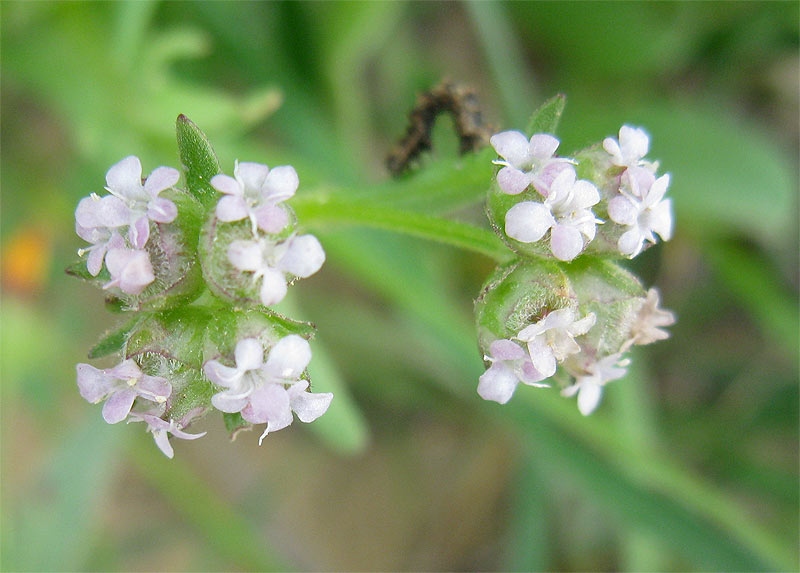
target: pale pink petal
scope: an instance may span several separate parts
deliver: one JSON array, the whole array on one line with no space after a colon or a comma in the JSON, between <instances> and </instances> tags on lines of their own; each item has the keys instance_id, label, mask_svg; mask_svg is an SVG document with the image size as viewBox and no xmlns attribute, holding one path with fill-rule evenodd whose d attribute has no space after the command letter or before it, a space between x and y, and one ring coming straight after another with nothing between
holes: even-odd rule
<instances>
[{"instance_id":1,"label":"pale pink petal","mask_svg":"<svg viewBox=\"0 0 800 573\"><path fill-rule=\"evenodd\" d=\"M512 165L518 168L524 168L531 159L529 152L529 141L524 134L518 131L506 131L495 135L490 138L490 142L499 155L505 159Z\"/></svg>"},{"instance_id":2,"label":"pale pink petal","mask_svg":"<svg viewBox=\"0 0 800 573\"><path fill-rule=\"evenodd\" d=\"M646 155L649 149L649 137L645 131L639 128L635 128L626 125L621 127L619 134L619 144L621 148L623 157L632 165Z\"/></svg>"},{"instance_id":3,"label":"pale pink petal","mask_svg":"<svg viewBox=\"0 0 800 573\"><path fill-rule=\"evenodd\" d=\"M299 179L296 170L291 166L278 166L270 170L261 188L262 192L262 199L267 200L273 204L286 200L294 195L299 185Z\"/></svg>"},{"instance_id":4,"label":"pale pink petal","mask_svg":"<svg viewBox=\"0 0 800 573\"><path fill-rule=\"evenodd\" d=\"M250 396L249 403L241 412L244 419L255 424L268 422L268 431L274 431L284 428L292 423L292 417L289 394L281 384L266 384L253 391Z\"/></svg>"},{"instance_id":5,"label":"pale pink petal","mask_svg":"<svg viewBox=\"0 0 800 573\"><path fill-rule=\"evenodd\" d=\"M248 210L246 202L241 196L231 195L227 195L219 200L216 207L216 215L222 222L231 222L240 220L248 217Z\"/></svg>"},{"instance_id":6,"label":"pale pink petal","mask_svg":"<svg viewBox=\"0 0 800 573\"><path fill-rule=\"evenodd\" d=\"M298 335L293 334L280 339L270 351L264 369L273 377L288 380L297 380L311 361L311 349L308 341Z\"/></svg>"},{"instance_id":7,"label":"pale pink petal","mask_svg":"<svg viewBox=\"0 0 800 573\"><path fill-rule=\"evenodd\" d=\"M305 278L314 274L320 269L325 260L325 253L319 241L312 235L302 235L290 239L289 246L285 253L278 263L279 268L298 277Z\"/></svg>"},{"instance_id":8,"label":"pale pink petal","mask_svg":"<svg viewBox=\"0 0 800 573\"><path fill-rule=\"evenodd\" d=\"M170 432L173 436L181 439L188 440L194 440L205 436L208 432L203 432L195 434L188 433L177 428L173 428Z\"/></svg>"},{"instance_id":9,"label":"pale pink petal","mask_svg":"<svg viewBox=\"0 0 800 573\"><path fill-rule=\"evenodd\" d=\"M609 202L608 209L609 217L615 222L622 225L631 225L636 222L639 212L638 207L629 199L622 195L617 195Z\"/></svg>"},{"instance_id":10,"label":"pale pink petal","mask_svg":"<svg viewBox=\"0 0 800 573\"><path fill-rule=\"evenodd\" d=\"M143 376L142 371L134 360L129 358L110 369L106 370L106 373L116 378L123 380L137 379Z\"/></svg>"},{"instance_id":11,"label":"pale pink petal","mask_svg":"<svg viewBox=\"0 0 800 573\"><path fill-rule=\"evenodd\" d=\"M641 250L643 241L644 239L637 227L622 234L618 241L618 248L621 254L629 256L635 256Z\"/></svg>"},{"instance_id":12,"label":"pale pink petal","mask_svg":"<svg viewBox=\"0 0 800 573\"><path fill-rule=\"evenodd\" d=\"M504 193L511 195L516 195L524 191L531 183L532 179L531 175L511 166L503 166L497 174L497 181L500 188Z\"/></svg>"},{"instance_id":13,"label":"pale pink petal","mask_svg":"<svg viewBox=\"0 0 800 573\"><path fill-rule=\"evenodd\" d=\"M563 161L553 161L540 170L533 179L533 184L536 190L544 197L550 196L550 188L553 182L562 172L575 169L570 163Z\"/></svg>"},{"instance_id":14,"label":"pale pink petal","mask_svg":"<svg viewBox=\"0 0 800 573\"><path fill-rule=\"evenodd\" d=\"M136 385L136 389L140 396L152 401L161 402L165 401L172 394L172 386L165 378L145 375L142 375Z\"/></svg>"},{"instance_id":15,"label":"pale pink petal","mask_svg":"<svg viewBox=\"0 0 800 573\"><path fill-rule=\"evenodd\" d=\"M567 329L572 336L577 336L585 334L593 327L597 319L596 313L591 312L579 320L573 322Z\"/></svg>"},{"instance_id":16,"label":"pale pink petal","mask_svg":"<svg viewBox=\"0 0 800 573\"><path fill-rule=\"evenodd\" d=\"M259 191L264 183L269 172L269 168L265 165L251 162L239 162L235 169L235 177L244 184L245 188L255 191Z\"/></svg>"},{"instance_id":17,"label":"pale pink petal","mask_svg":"<svg viewBox=\"0 0 800 573\"><path fill-rule=\"evenodd\" d=\"M567 225L555 225L551 232L551 251L556 258L563 261L572 261L582 250L584 245L582 235L579 230Z\"/></svg>"},{"instance_id":18,"label":"pale pink petal","mask_svg":"<svg viewBox=\"0 0 800 573\"><path fill-rule=\"evenodd\" d=\"M536 134L531 137L529 147L531 155L540 160L550 159L555 153L560 143L558 139L551 135L547 134Z\"/></svg>"},{"instance_id":19,"label":"pale pink petal","mask_svg":"<svg viewBox=\"0 0 800 573\"><path fill-rule=\"evenodd\" d=\"M128 236L130 243L136 249L143 249L149 238L150 229L149 226L149 219L145 216L140 217L130 226Z\"/></svg>"},{"instance_id":20,"label":"pale pink petal","mask_svg":"<svg viewBox=\"0 0 800 573\"><path fill-rule=\"evenodd\" d=\"M131 199L139 199L142 194L143 190L141 182L142 168L140 160L135 156L128 156L111 167L106 174L106 180L108 188L111 192L120 197Z\"/></svg>"},{"instance_id":21,"label":"pale pink petal","mask_svg":"<svg viewBox=\"0 0 800 573\"><path fill-rule=\"evenodd\" d=\"M116 381L104 372L88 364L80 363L76 365L77 381L80 394L84 399L91 403L97 403L110 393L117 385Z\"/></svg>"},{"instance_id":22,"label":"pale pink petal","mask_svg":"<svg viewBox=\"0 0 800 573\"><path fill-rule=\"evenodd\" d=\"M155 169L148 177L144 185L144 190L153 198L157 197L159 193L177 184L180 178L179 170L169 167L162 166Z\"/></svg>"},{"instance_id":23,"label":"pale pink petal","mask_svg":"<svg viewBox=\"0 0 800 573\"><path fill-rule=\"evenodd\" d=\"M219 410L226 413L234 413L239 412L248 404L248 398L231 397L224 393L219 393L212 396L212 405Z\"/></svg>"},{"instance_id":24,"label":"pale pink petal","mask_svg":"<svg viewBox=\"0 0 800 573\"><path fill-rule=\"evenodd\" d=\"M600 196L598 191L594 184L586 180L577 180L572 189L573 197L571 205L574 210L586 209L596 204L600 201Z\"/></svg>"},{"instance_id":25,"label":"pale pink petal","mask_svg":"<svg viewBox=\"0 0 800 573\"><path fill-rule=\"evenodd\" d=\"M544 336L538 336L528 342L528 349L533 366L546 378L552 377L556 370L557 364L551 348L547 344Z\"/></svg>"},{"instance_id":26,"label":"pale pink petal","mask_svg":"<svg viewBox=\"0 0 800 573\"><path fill-rule=\"evenodd\" d=\"M645 197L655 181L655 176L651 171L645 168L634 166L627 169L623 176L623 182L631 191L634 196L640 199Z\"/></svg>"},{"instance_id":27,"label":"pale pink petal","mask_svg":"<svg viewBox=\"0 0 800 573\"><path fill-rule=\"evenodd\" d=\"M87 269L92 276L97 276L101 270L106 251L106 245L97 245L97 246L89 250L89 255L87 259Z\"/></svg>"},{"instance_id":28,"label":"pale pink petal","mask_svg":"<svg viewBox=\"0 0 800 573\"><path fill-rule=\"evenodd\" d=\"M172 446L169 440L169 435L167 431L163 430L154 430L153 433L154 440L157 446L169 459L173 459L174 455L174 451Z\"/></svg>"},{"instance_id":29,"label":"pale pink petal","mask_svg":"<svg viewBox=\"0 0 800 573\"><path fill-rule=\"evenodd\" d=\"M115 424L125 419L130 411L137 394L133 389L122 389L110 395L106 401L102 410L102 414L105 421L110 424Z\"/></svg>"},{"instance_id":30,"label":"pale pink petal","mask_svg":"<svg viewBox=\"0 0 800 573\"><path fill-rule=\"evenodd\" d=\"M235 351L235 358L238 371L243 371L254 370L260 368L263 362L263 356L264 350L261 342L254 338L247 338L239 341L236 346Z\"/></svg>"},{"instance_id":31,"label":"pale pink petal","mask_svg":"<svg viewBox=\"0 0 800 573\"><path fill-rule=\"evenodd\" d=\"M290 398L290 405L292 410L301 422L308 423L312 422L325 413L329 407L333 397L333 393L313 393L303 390L308 384L305 380L290 387L287 392Z\"/></svg>"},{"instance_id":32,"label":"pale pink petal","mask_svg":"<svg viewBox=\"0 0 800 573\"><path fill-rule=\"evenodd\" d=\"M259 270L263 265L263 255L261 246L256 241L242 240L236 240L231 243L228 249L227 255L229 260L233 266L242 271L249 271L253 272Z\"/></svg>"},{"instance_id":33,"label":"pale pink petal","mask_svg":"<svg viewBox=\"0 0 800 573\"><path fill-rule=\"evenodd\" d=\"M482 398L504 404L510 400L518 384L518 379L515 373L503 363L499 362L495 362L484 374L480 376L477 391Z\"/></svg>"},{"instance_id":34,"label":"pale pink petal","mask_svg":"<svg viewBox=\"0 0 800 573\"><path fill-rule=\"evenodd\" d=\"M520 381L527 385L537 387L549 387L550 385L546 383L540 383L540 381L546 379L547 377L536 369L532 362L528 360L523 363L520 375Z\"/></svg>"},{"instance_id":35,"label":"pale pink petal","mask_svg":"<svg viewBox=\"0 0 800 573\"><path fill-rule=\"evenodd\" d=\"M204 366L204 371L209 380L218 385L229 388L236 388L244 372L237 368L233 368L226 366L215 360L210 360Z\"/></svg>"},{"instance_id":36,"label":"pale pink petal","mask_svg":"<svg viewBox=\"0 0 800 573\"><path fill-rule=\"evenodd\" d=\"M491 357L495 360L516 360L523 359L526 354L523 348L511 340L505 339L498 339L491 343L489 352Z\"/></svg>"},{"instance_id":37,"label":"pale pink petal","mask_svg":"<svg viewBox=\"0 0 800 573\"><path fill-rule=\"evenodd\" d=\"M671 200L668 199L661 202L652 209L649 220L650 228L656 233L665 241L670 240L672 233L672 215Z\"/></svg>"},{"instance_id":38,"label":"pale pink petal","mask_svg":"<svg viewBox=\"0 0 800 573\"><path fill-rule=\"evenodd\" d=\"M218 174L211 178L210 183L215 189L224 194L232 196L237 196L241 197L243 194L243 189L239 182L234 178L224 174Z\"/></svg>"},{"instance_id":39,"label":"pale pink petal","mask_svg":"<svg viewBox=\"0 0 800 573\"><path fill-rule=\"evenodd\" d=\"M257 226L265 232L273 234L278 233L284 229L289 224L289 218L288 214L284 208L278 205L264 205L254 210Z\"/></svg>"},{"instance_id":40,"label":"pale pink petal","mask_svg":"<svg viewBox=\"0 0 800 573\"><path fill-rule=\"evenodd\" d=\"M124 249L111 249L106 256L106 264L114 280L103 287L117 286L126 293L136 295L141 293L144 288L154 280L153 270L148 255L145 251Z\"/></svg>"},{"instance_id":41,"label":"pale pink petal","mask_svg":"<svg viewBox=\"0 0 800 573\"><path fill-rule=\"evenodd\" d=\"M644 204L649 207L656 205L662 200L666 192L670 182L670 174L665 174L654 181L644 198Z\"/></svg>"},{"instance_id":42,"label":"pale pink petal","mask_svg":"<svg viewBox=\"0 0 800 573\"><path fill-rule=\"evenodd\" d=\"M541 203L525 201L516 204L506 213L505 224L505 231L508 236L523 243L530 243L540 240L551 226L555 225L555 220L547 207Z\"/></svg>"},{"instance_id":43,"label":"pale pink petal","mask_svg":"<svg viewBox=\"0 0 800 573\"><path fill-rule=\"evenodd\" d=\"M168 223L172 221L176 218L178 213L177 208L174 202L165 198L152 199L148 204L148 209L147 213L150 220L161 223Z\"/></svg>"},{"instance_id":44,"label":"pale pink petal","mask_svg":"<svg viewBox=\"0 0 800 573\"><path fill-rule=\"evenodd\" d=\"M284 298L287 292L287 284L284 274L280 271L270 268L264 270L262 277L262 283L260 291L260 298L263 305L270 306L278 303Z\"/></svg>"}]
</instances>

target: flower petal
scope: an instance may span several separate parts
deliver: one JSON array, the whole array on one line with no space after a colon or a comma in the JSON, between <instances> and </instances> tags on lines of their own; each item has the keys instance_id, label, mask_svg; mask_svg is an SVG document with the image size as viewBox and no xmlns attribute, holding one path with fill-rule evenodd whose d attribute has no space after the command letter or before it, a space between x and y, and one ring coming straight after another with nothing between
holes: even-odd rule
<instances>
[{"instance_id":1,"label":"flower petal","mask_svg":"<svg viewBox=\"0 0 800 573\"><path fill-rule=\"evenodd\" d=\"M518 379L515 373L503 363L499 362L495 362L484 374L480 376L477 391L482 398L504 404L510 400L518 384Z\"/></svg>"},{"instance_id":2,"label":"flower petal","mask_svg":"<svg viewBox=\"0 0 800 573\"><path fill-rule=\"evenodd\" d=\"M234 267L242 271L256 272L263 266L263 253L260 244L255 241L245 240L236 240L231 243L227 252L228 259Z\"/></svg>"},{"instance_id":3,"label":"flower petal","mask_svg":"<svg viewBox=\"0 0 800 573\"><path fill-rule=\"evenodd\" d=\"M307 386L307 382L300 382L289 388L288 392L292 411L296 414L299 420L305 423L312 422L325 413L329 407L333 397L333 393L312 393L308 391L293 391L293 389Z\"/></svg>"},{"instance_id":4,"label":"flower petal","mask_svg":"<svg viewBox=\"0 0 800 573\"><path fill-rule=\"evenodd\" d=\"M114 380L104 372L88 364L80 363L76 365L77 383L80 394L87 401L94 404L99 402L105 397L115 388L116 384Z\"/></svg>"},{"instance_id":5,"label":"flower petal","mask_svg":"<svg viewBox=\"0 0 800 573\"><path fill-rule=\"evenodd\" d=\"M531 159L529 152L529 140L525 135L518 131L506 131L496 134L490 138L490 142L499 155L505 159L513 166L519 168L526 168Z\"/></svg>"},{"instance_id":6,"label":"flower petal","mask_svg":"<svg viewBox=\"0 0 800 573\"><path fill-rule=\"evenodd\" d=\"M509 237L524 243L530 243L540 240L550 227L554 225L555 221L550 211L544 204L530 201L523 201L515 205L506 213L505 224L505 231Z\"/></svg>"},{"instance_id":7,"label":"flower petal","mask_svg":"<svg viewBox=\"0 0 800 573\"><path fill-rule=\"evenodd\" d=\"M292 381L297 380L308 365L312 355L310 346L307 340L296 334L292 334L280 339L270 351L264 369L274 378Z\"/></svg>"},{"instance_id":8,"label":"flower petal","mask_svg":"<svg viewBox=\"0 0 800 573\"><path fill-rule=\"evenodd\" d=\"M558 139L552 135L542 133L544 134L536 134L531 137L529 145L530 154L538 160L543 160L550 159L555 153L560 143Z\"/></svg>"},{"instance_id":9,"label":"flower petal","mask_svg":"<svg viewBox=\"0 0 800 573\"><path fill-rule=\"evenodd\" d=\"M649 152L649 137L645 131L639 128L623 125L620 130L619 135L619 144L621 148L623 157L629 165L634 165Z\"/></svg>"},{"instance_id":10,"label":"flower petal","mask_svg":"<svg viewBox=\"0 0 800 573\"><path fill-rule=\"evenodd\" d=\"M271 268L267 268L263 270L262 279L262 283L260 291L260 295L261 303L265 306L270 306L279 303L285 296L287 292L287 284L283 272Z\"/></svg>"},{"instance_id":11,"label":"flower petal","mask_svg":"<svg viewBox=\"0 0 800 573\"><path fill-rule=\"evenodd\" d=\"M230 196L236 196L240 197L243 196L243 189L239 182L234 178L224 174L218 174L211 178L210 183L217 191Z\"/></svg>"},{"instance_id":12,"label":"flower petal","mask_svg":"<svg viewBox=\"0 0 800 573\"><path fill-rule=\"evenodd\" d=\"M578 229L568 225L555 225L551 232L551 251L556 258L563 261L571 261L581 252L584 246L582 234Z\"/></svg>"},{"instance_id":13,"label":"flower petal","mask_svg":"<svg viewBox=\"0 0 800 573\"><path fill-rule=\"evenodd\" d=\"M578 394L578 407L580 412L585 416L587 416L595 410L599 404L602 394L603 388L601 385L585 382L580 387Z\"/></svg>"},{"instance_id":14,"label":"flower petal","mask_svg":"<svg viewBox=\"0 0 800 573\"><path fill-rule=\"evenodd\" d=\"M142 375L135 387L138 395L148 400L161 403L167 400L170 396L172 392L172 386L165 378L161 377Z\"/></svg>"},{"instance_id":15,"label":"flower petal","mask_svg":"<svg viewBox=\"0 0 800 573\"><path fill-rule=\"evenodd\" d=\"M140 199L143 191L141 182L142 168L140 160L135 156L128 156L111 167L106 174L106 180L108 188L111 192L119 197L130 199Z\"/></svg>"},{"instance_id":16,"label":"flower petal","mask_svg":"<svg viewBox=\"0 0 800 573\"><path fill-rule=\"evenodd\" d=\"M248 398L231 397L225 392L212 395L212 405L219 410L226 413L233 413L240 412L248 403Z\"/></svg>"},{"instance_id":17,"label":"flower petal","mask_svg":"<svg viewBox=\"0 0 800 573\"><path fill-rule=\"evenodd\" d=\"M103 406L102 414L105 421L110 424L115 424L125 419L128 415L131 409L137 394L133 389L123 388L111 394Z\"/></svg>"},{"instance_id":18,"label":"flower petal","mask_svg":"<svg viewBox=\"0 0 800 573\"><path fill-rule=\"evenodd\" d=\"M261 342L255 338L247 338L239 341L236 346L235 351L235 358L238 371L245 371L258 369L262 366L263 360L264 349Z\"/></svg>"},{"instance_id":19,"label":"flower petal","mask_svg":"<svg viewBox=\"0 0 800 573\"><path fill-rule=\"evenodd\" d=\"M149 219L145 216L141 216L130 226L128 236L131 245L136 249L143 249L149 238L150 229L149 228Z\"/></svg>"},{"instance_id":20,"label":"flower petal","mask_svg":"<svg viewBox=\"0 0 800 573\"><path fill-rule=\"evenodd\" d=\"M207 377L215 384L228 388L237 388L243 373L240 369L226 366L216 360L211 360L206 362L203 369Z\"/></svg>"},{"instance_id":21,"label":"flower petal","mask_svg":"<svg viewBox=\"0 0 800 573\"><path fill-rule=\"evenodd\" d=\"M640 252L644 240L643 236L637 227L633 227L622 235L619 239L617 245L621 254L631 257L636 255Z\"/></svg>"},{"instance_id":22,"label":"flower petal","mask_svg":"<svg viewBox=\"0 0 800 573\"><path fill-rule=\"evenodd\" d=\"M325 253L321 245L316 237L312 235L301 235L291 239L288 249L278 263L279 268L298 277L305 278L317 272L321 267L325 260Z\"/></svg>"},{"instance_id":23,"label":"flower petal","mask_svg":"<svg viewBox=\"0 0 800 573\"><path fill-rule=\"evenodd\" d=\"M546 378L553 376L557 366L556 359L550 346L547 344L544 336L540 335L529 341L527 345L531 360L534 367Z\"/></svg>"},{"instance_id":24,"label":"flower petal","mask_svg":"<svg viewBox=\"0 0 800 573\"><path fill-rule=\"evenodd\" d=\"M153 198L157 197L159 193L176 185L180 178L180 174L177 169L162 166L155 169L148 177L144 185L144 190Z\"/></svg>"},{"instance_id":25,"label":"flower petal","mask_svg":"<svg viewBox=\"0 0 800 573\"><path fill-rule=\"evenodd\" d=\"M672 217L671 200L668 199L661 202L652 208L650 212L649 223L651 230L658 234L664 241L670 240L672 233Z\"/></svg>"},{"instance_id":26,"label":"flower petal","mask_svg":"<svg viewBox=\"0 0 800 573\"><path fill-rule=\"evenodd\" d=\"M278 205L264 205L254 210L257 226L265 232L273 234L278 233L284 229L289 224L289 216L285 209Z\"/></svg>"},{"instance_id":27,"label":"flower petal","mask_svg":"<svg viewBox=\"0 0 800 573\"><path fill-rule=\"evenodd\" d=\"M622 195L617 195L609 201L608 210L609 217L616 223L623 225L632 225L636 222L639 212L638 206L628 198Z\"/></svg>"},{"instance_id":28,"label":"flower petal","mask_svg":"<svg viewBox=\"0 0 800 573\"><path fill-rule=\"evenodd\" d=\"M169 440L169 433L165 430L156 430L152 432L153 434L154 440L158 448L171 460L174 456L174 451L172 446Z\"/></svg>"},{"instance_id":29,"label":"flower petal","mask_svg":"<svg viewBox=\"0 0 800 573\"><path fill-rule=\"evenodd\" d=\"M240 162L236 164L235 173L236 179L243 183L245 190L245 195L248 190L253 191L260 191L269 172L269 167L263 164L248 162Z\"/></svg>"},{"instance_id":30,"label":"flower petal","mask_svg":"<svg viewBox=\"0 0 800 573\"><path fill-rule=\"evenodd\" d=\"M531 183L532 179L531 175L520 170L512 166L503 166L497 174L497 181L500 188L504 193L511 195L516 195L524 191Z\"/></svg>"},{"instance_id":31,"label":"flower petal","mask_svg":"<svg viewBox=\"0 0 800 573\"><path fill-rule=\"evenodd\" d=\"M171 222L177 217L178 211L174 202L165 198L158 198L151 200L148 204L148 208L147 213L150 220L161 223L167 223Z\"/></svg>"},{"instance_id":32,"label":"flower petal","mask_svg":"<svg viewBox=\"0 0 800 573\"><path fill-rule=\"evenodd\" d=\"M266 177L262 186L262 198L273 204L286 200L294 195L299 185L299 179L296 170L291 166L278 166L270 170Z\"/></svg>"},{"instance_id":33,"label":"flower petal","mask_svg":"<svg viewBox=\"0 0 800 573\"><path fill-rule=\"evenodd\" d=\"M241 196L231 195L226 195L220 199L217 204L215 213L219 220L225 222L231 222L240 220L246 218L249 214L246 202Z\"/></svg>"},{"instance_id":34,"label":"flower petal","mask_svg":"<svg viewBox=\"0 0 800 573\"><path fill-rule=\"evenodd\" d=\"M492 342L490 346L490 354L493 359L502 361L509 360L516 360L523 359L526 354L525 350L516 343L508 339L499 339Z\"/></svg>"}]
</instances>

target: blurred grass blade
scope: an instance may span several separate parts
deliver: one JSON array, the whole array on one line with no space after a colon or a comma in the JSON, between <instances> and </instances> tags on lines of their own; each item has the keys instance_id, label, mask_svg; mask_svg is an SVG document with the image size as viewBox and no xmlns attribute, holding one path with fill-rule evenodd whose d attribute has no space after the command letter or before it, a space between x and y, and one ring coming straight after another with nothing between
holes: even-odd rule
<instances>
[{"instance_id":1,"label":"blurred grass blade","mask_svg":"<svg viewBox=\"0 0 800 573\"><path fill-rule=\"evenodd\" d=\"M551 527L550 520L552 516L548 512L547 503L549 495L547 489L548 483L534 455L529 450L522 453L522 462L518 468L511 501L511 514L508 541L503 569L507 571L548 571L554 568L548 542Z\"/></svg>"},{"instance_id":2,"label":"blurred grass blade","mask_svg":"<svg viewBox=\"0 0 800 573\"><path fill-rule=\"evenodd\" d=\"M129 452L132 463L138 468L140 476L157 490L191 523L205 536L208 544L237 569L256 571L287 571L287 567L263 538L256 534L256 528L212 490L195 471L188 467L178 458L169 460L157 449L149 435L143 433L131 442Z\"/></svg>"},{"instance_id":3,"label":"blurred grass blade","mask_svg":"<svg viewBox=\"0 0 800 573\"><path fill-rule=\"evenodd\" d=\"M559 94L544 102L532 115L527 126L526 135L530 137L531 135L540 133L555 134L566 104L566 96L563 94Z\"/></svg>"},{"instance_id":4,"label":"blurred grass blade","mask_svg":"<svg viewBox=\"0 0 800 573\"><path fill-rule=\"evenodd\" d=\"M176 127L179 155L183 168L188 190L208 208L215 201L219 193L210 184L210 179L221 171L217 157L210 143L204 133L190 120L182 114L177 117Z\"/></svg>"}]
</instances>

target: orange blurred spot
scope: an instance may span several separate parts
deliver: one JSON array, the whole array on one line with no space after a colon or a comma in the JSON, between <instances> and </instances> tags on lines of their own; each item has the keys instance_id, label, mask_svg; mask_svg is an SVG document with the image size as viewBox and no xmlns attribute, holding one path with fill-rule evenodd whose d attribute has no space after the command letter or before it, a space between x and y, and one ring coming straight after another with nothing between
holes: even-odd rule
<instances>
[{"instance_id":1,"label":"orange blurred spot","mask_svg":"<svg viewBox=\"0 0 800 573\"><path fill-rule=\"evenodd\" d=\"M2 279L3 287L18 294L28 295L35 294L42 290L50 264L52 256L52 242L48 234L40 229L29 229L16 233L2 248Z\"/></svg>"}]
</instances>

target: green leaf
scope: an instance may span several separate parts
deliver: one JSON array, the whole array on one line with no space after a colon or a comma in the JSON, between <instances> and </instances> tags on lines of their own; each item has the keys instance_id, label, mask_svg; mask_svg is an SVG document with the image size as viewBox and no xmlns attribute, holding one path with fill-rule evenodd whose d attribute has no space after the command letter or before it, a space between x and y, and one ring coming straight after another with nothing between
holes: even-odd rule
<instances>
[{"instance_id":1,"label":"green leaf","mask_svg":"<svg viewBox=\"0 0 800 573\"><path fill-rule=\"evenodd\" d=\"M125 323L123 327L108 331L100 340L89 352L88 357L92 359L103 357L116 352L122 350L129 335L141 318L137 316Z\"/></svg>"},{"instance_id":2,"label":"green leaf","mask_svg":"<svg viewBox=\"0 0 800 573\"><path fill-rule=\"evenodd\" d=\"M534 134L541 133L555 134L566 104L566 96L563 94L558 94L545 102L533 113L528 122L526 134L530 136Z\"/></svg>"},{"instance_id":3,"label":"green leaf","mask_svg":"<svg viewBox=\"0 0 800 573\"><path fill-rule=\"evenodd\" d=\"M242 418L241 413L237 412L238 413L223 413L223 418L226 429L230 434L232 439L234 438L239 431L253 426Z\"/></svg>"},{"instance_id":4,"label":"green leaf","mask_svg":"<svg viewBox=\"0 0 800 573\"><path fill-rule=\"evenodd\" d=\"M98 284L102 284L111 280L107 269L103 266L99 274L96 276L91 275L88 270L86 260L84 259L79 259L79 260L67 266L65 269L66 274L71 276Z\"/></svg>"},{"instance_id":5,"label":"green leaf","mask_svg":"<svg viewBox=\"0 0 800 573\"><path fill-rule=\"evenodd\" d=\"M210 179L221 171L218 160L212 146L203 132L190 120L182 114L177 117L176 126L179 155L183 167L188 190L208 208L217 199L218 193L210 184Z\"/></svg>"}]
</instances>

